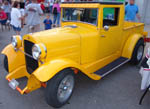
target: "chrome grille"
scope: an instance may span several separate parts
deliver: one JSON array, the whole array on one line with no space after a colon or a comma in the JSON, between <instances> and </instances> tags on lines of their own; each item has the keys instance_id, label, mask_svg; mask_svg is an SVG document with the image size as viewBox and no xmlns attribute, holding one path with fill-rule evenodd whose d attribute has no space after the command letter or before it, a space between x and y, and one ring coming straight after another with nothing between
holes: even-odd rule
<instances>
[{"instance_id":1,"label":"chrome grille","mask_svg":"<svg viewBox=\"0 0 150 109\"><path fill-rule=\"evenodd\" d=\"M38 68L38 61L34 59L31 57L32 55L32 48L34 44L34 43L31 42L27 40L24 40L24 48L25 54L26 68L28 73L30 73L30 74ZM28 54L28 55L27 56L27 54ZM29 56L29 55L30 55L31 56Z\"/></svg>"}]
</instances>

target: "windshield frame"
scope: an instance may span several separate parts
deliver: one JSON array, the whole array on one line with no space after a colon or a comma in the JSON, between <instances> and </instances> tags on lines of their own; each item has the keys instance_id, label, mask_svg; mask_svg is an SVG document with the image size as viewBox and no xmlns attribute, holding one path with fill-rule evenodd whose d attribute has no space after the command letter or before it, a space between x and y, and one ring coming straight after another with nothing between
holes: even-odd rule
<instances>
[{"instance_id":1,"label":"windshield frame","mask_svg":"<svg viewBox=\"0 0 150 109\"><path fill-rule=\"evenodd\" d=\"M64 9L70 8L72 7L64 7L60 10L62 10L61 21L62 22L66 23L67 22L74 22L88 24L94 26L96 26L97 28L99 20L98 17L99 19L99 8L83 8L86 9L97 9L97 15L96 20L97 18L96 23L96 24L91 23L77 20L78 21L70 20L63 20L63 13ZM75 8L78 9L80 9L80 7ZM73 6L73 8L74 8L74 7Z\"/></svg>"}]
</instances>

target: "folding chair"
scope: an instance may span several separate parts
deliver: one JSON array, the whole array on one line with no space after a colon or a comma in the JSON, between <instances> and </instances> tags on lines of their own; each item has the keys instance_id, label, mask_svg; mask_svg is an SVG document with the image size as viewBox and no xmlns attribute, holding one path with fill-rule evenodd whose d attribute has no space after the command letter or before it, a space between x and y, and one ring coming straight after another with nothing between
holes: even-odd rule
<instances>
[{"instance_id":1,"label":"folding chair","mask_svg":"<svg viewBox=\"0 0 150 109\"><path fill-rule=\"evenodd\" d=\"M139 105L142 105L142 102L149 89L150 87L150 85L149 85L143 94L140 100Z\"/></svg>"}]
</instances>

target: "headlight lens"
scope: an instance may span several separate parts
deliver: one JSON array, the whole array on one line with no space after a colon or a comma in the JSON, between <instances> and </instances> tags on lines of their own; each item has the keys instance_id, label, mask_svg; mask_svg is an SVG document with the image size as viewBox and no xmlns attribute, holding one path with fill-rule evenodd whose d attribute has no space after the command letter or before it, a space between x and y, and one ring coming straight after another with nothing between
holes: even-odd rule
<instances>
[{"instance_id":1,"label":"headlight lens","mask_svg":"<svg viewBox=\"0 0 150 109\"><path fill-rule=\"evenodd\" d=\"M11 43L14 48L17 46L17 40L15 36L14 36L12 37L11 38Z\"/></svg>"},{"instance_id":2,"label":"headlight lens","mask_svg":"<svg viewBox=\"0 0 150 109\"><path fill-rule=\"evenodd\" d=\"M45 58L47 54L47 50L45 45L41 43L37 44L35 44L32 48L32 55L35 60L42 59L44 59Z\"/></svg>"},{"instance_id":3,"label":"headlight lens","mask_svg":"<svg viewBox=\"0 0 150 109\"><path fill-rule=\"evenodd\" d=\"M41 50L39 45L35 44L32 48L32 55L34 59L38 60L39 59L41 54Z\"/></svg>"},{"instance_id":4,"label":"headlight lens","mask_svg":"<svg viewBox=\"0 0 150 109\"><path fill-rule=\"evenodd\" d=\"M22 40L21 36L17 36L19 35L15 36L12 36L11 39L11 43L14 48L20 48L22 45Z\"/></svg>"}]
</instances>

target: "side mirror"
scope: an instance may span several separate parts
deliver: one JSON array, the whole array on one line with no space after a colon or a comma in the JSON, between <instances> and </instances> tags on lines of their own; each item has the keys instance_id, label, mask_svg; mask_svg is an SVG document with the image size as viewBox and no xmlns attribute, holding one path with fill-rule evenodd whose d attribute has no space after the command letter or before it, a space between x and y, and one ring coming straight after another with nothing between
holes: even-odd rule
<instances>
[{"instance_id":1,"label":"side mirror","mask_svg":"<svg viewBox=\"0 0 150 109\"><path fill-rule=\"evenodd\" d=\"M105 25L104 28L105 31L108 31L109 30L109 26Z\"/></svg>"}]
</instances>

